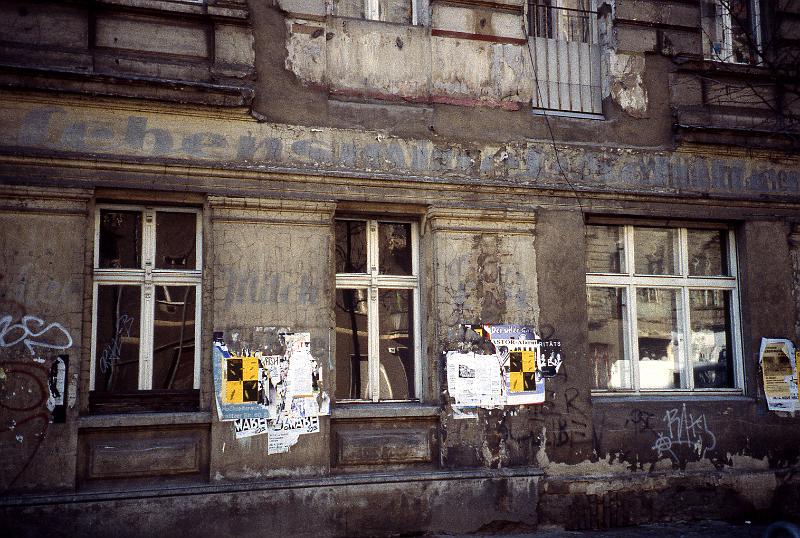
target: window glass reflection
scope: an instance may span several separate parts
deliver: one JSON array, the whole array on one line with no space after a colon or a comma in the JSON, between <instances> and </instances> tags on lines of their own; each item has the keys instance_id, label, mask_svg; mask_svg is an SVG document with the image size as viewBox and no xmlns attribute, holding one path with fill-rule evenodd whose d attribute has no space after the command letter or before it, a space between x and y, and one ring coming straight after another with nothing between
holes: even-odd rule
<instances>
[{"instance_id":1,"label":"window glass reflection","mask_svg":"<svg viewBox=\"0 0 800 538\"><path fill-rule=\"evenodd\" d=\"M719 276L728 275L726 233L719 230L699 230L691 229L687 231L688 239L688 268L690 276Z\"/></svg>"},{"instance_id":2,"label":"window glass reflection","mask_svg":"<svg viewBox=\"0 0 800 538\"><path fill-rule=\"evenodd\" d=\"M349 220L335 220L335 257L336 273L367 273L367 245L366 222Z\"/></svg>"},{"instance_id":3,"label":"window glass reflection","mask_svg":"<svg viewBox=\"0 0 800 538\"><path fill-rule=\"evenodd\" d=\"M129 268L140 269L142 265L141 259L142 247L142 214L138 211L123 211L101 210L100 215L99 252L99 268Z\"/></svg>"},{"instance_id":4,"label":"window glass reflection","mask_svg":"<svg viewBox=\"0 0 800 538\"><path fill-rule=\"evenodd\" d=\"M195 304L196 286L156 286L155 291L153 347L153 389L192 389L194 380Z\"/></svg>"},{"instance_id":5,"label":"window glass reflection","mask_svg":"<svg viewBox=\"0 0 800 538\"><path fill-rule=\"evenodd\" d=\"M624 228L620 226L586 225L586 271L590 273L620 273L625 271L625 262L623 232Z\"/></svg>"},{"instance_id":6,"label":"window glass reflection","mask_svg":"<svg viewBox=\"0 0 800 538\"><path fill-rule=\"evenodd\" d=\"M411 229L411 224L386 223L380 222L378 226L379 274L406 275L412 275Z\"/></svg>"},{"instance_id":7,"label":"window glass reflection","mask_svg":"<svg viewBox=\"0 0 800 538\"><path fill-rule=\"evenodd\" d=\"M336 334L336 387L335 394L337 399L366 399L368 395L368 382L369 378L368 361L368 347L367 324L368 302L366 289L338 289L336 293L335 310Z\"/></svg>"},{"instance_id":8,"label":"window glass reflection","mask_svg":"<svg viewBox=\"0 0 800 538\"><path fill-rule=\"evenodd\" d=\"M197 217L196 213L176 212L168 212L158 211L156 215L156 256L155 265L157 269L192 270L197 269L196 250L196 237Z\"/></svg>"},{"instance_id":9,"label":"window glass reflection","mask_svg":"<svg viewBox=\"0 0 800 538\"><path fill-rule=\"evenodd\" d=\"M679 233L678 229L660 228L636 227L634 231L635 268L636 274L655 275L679 275L678 255L679 251Z\"/></svg>"},{"instance_id":10,"label":"window glass reflection","mask_svg":"<svg viewBox=\"0 0 800 538\"><path fill-rule=\"evenodd\" d=\"M683 314L679 290L655 288L637 288L637 313L640 389L664 389L679 388L683 386L684 361L681 352L680 342L684 340L679 321Z\"/></svg>"},{"instance_id":11,"label":"window glass reflection","mask_svg":"<svg viewBox=\"0 0 800 538\"><path fill-rule=\"evenodd\" d=\"M632 388L630 363L626 356L625 347L627 318L625 301L626 291L622 288L588 287L587 292L588 315L589 321L589 348L593 366L593 387L600 389L611 389Z\"/></svg>"},{"instance_id":12,"label":"window glass reflection","mask_svg":"<svg viewBox=\"0 0 800 538\"><path fill-rule=\"evenodd\" d=\"M690 350L692 361L695 388L730 388L734 386L730 323L730 292L723 290L694 290L689 290L691 330Z\"/></svg>"},{"instance_id":13,"label":"window glass reflection","mask_svg":"<svg viewBox=\"0 0 800 538\"><path fill-rule=\"evenodd\" d=\"M98 285L97 308L95 382L95 391L102 392L134 391L138 389L141 310L141 287L132 285Z\"/></svg>"},{"instance_id":14,"label":"window glass reflection","mask_svg":"<svg viewBox=\"0 0 800 538\"><path fill-rule=\"evenodd\" d=\"M378 296L379 301L380 377L380 399L385 400L409 399L414 397L414 352L413 329L413 289L380 289Z\"/></svg>"}]
</instances>

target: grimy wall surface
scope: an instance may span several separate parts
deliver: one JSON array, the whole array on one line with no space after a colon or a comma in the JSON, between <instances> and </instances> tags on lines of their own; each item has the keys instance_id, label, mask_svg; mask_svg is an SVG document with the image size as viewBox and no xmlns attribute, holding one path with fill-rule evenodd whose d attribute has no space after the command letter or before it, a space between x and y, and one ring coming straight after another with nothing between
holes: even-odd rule
<instances>
[{"instance_id":1,"label":"grimy wall surface","mask_svg":"<svg viewBox=\"0 0 800 538\"><path fill-rule=\"evenodd\" d=\"M713 101L703 57L699 7L691 3L619 0L599 6L603 48L603 117L536 116L530 109L535 87L520 1L381 3L385 21L364 20L360 4L351 2L104 2L0 3L0 433L0 521L14 533L130 535L157 534L177 527L197 535L276 533L303 536L372 536L384 533L531 529L542 523L585 529L693 517L797 516L799 499L800 420L767 409L757 357L762 336L800 340L800 162L777 135L766 138L724 122L742 108ZM334 215L401 217L419 224L421 374L420 401L379 404L332 403L317 433L305 435L285 454L268 454L266 435L241 439L217 416L211 361L212 333L247 326L289 327L310 332L312 353L321 359L324 391L336 395ZM740 299L743 385L737 394L593 395L586 298L585 229L587 219L602 216L675 223L728 223L736 234ZM203 225L200 391L194 408L159 412L97 412L89 403L96 209L99 204L157 205L199 209ZM478 410L475 418L458 418L446 392L443 355L460 323L525 323L564 345L564 362L556 378L546 380L544 404ZM666 452L660 443L684 414L692 417L690 440ZM63 400L57 393L58 359L67 361ZM713 133L688 125L700 112ZM725 72L724 81L740 81L737 72Z\"/></svg>"}]
</instances>

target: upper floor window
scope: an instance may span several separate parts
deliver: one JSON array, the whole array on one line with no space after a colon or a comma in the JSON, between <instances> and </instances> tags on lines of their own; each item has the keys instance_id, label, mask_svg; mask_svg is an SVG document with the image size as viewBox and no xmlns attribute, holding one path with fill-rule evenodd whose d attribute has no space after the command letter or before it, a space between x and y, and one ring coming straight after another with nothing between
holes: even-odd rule
<instances>
[{"instance_id":1,"label":"upper floor window","mask_svg":"<svg viewBox=\"0 0 800 538\"><path fill-rule=\"evenodd\" d=\"M335 244L336 284L335 307L336 333L336 400L364 400L371 401L418 399L421 380L420 359L418 240L417 222L343 218L335 220Z\"/></svg>"},{"instance_id":2,"label":"upper floor window","mask_svg":"<svg viewBox=\"0 0 800 538\"><path fill-rule=\"evenodd\" d=\"M202 273L201 236L201 217L199 211L193 209L128 206L100 206L96 212L95 233L91 374L90 389L96 394L132 393L138 391L185 391L199 388L200 364L200 305Z\"/></svg>"},{"instance_id":3,"label":"upper floor window","mask_svg":"<svg viewBox=\"0 0 800 538\"><path fill-rule=\"evenodd\" d=\"M759 51L761 43L760 5L758 0L703 0L702 6L703 20L703 32L706 45L706 57L716 61L744 64L754 64L759 62Z\"/></svg>"},{"instance_id":4,"label":"upper floor window","mask_svg":"<svg viewBox=\"0 0 800 538\"><path fill-rule=\"evenodd\" d=\"M336 16L404 24L417 24L416 0L333 0L333 12Z\"/></svg>"},{"instance_id":5,"label":"upper floor window","mask_svg":"<svg viewBox=\"0 0 800 538\"><path fill-rule=\"evenodd\" d=\"M597 224L586 227L586 257L589 348L593 366L593 386L595 390L643 392L648 391L699 391L737 389L742 388L741 353L739 334L738 291L734 237L733 232L725 227L663 227L652 225Z\"/></svg>"},{"instance_id":6,"label":"upper floor window","mask_svg":"<svg viewBox=\"0 0 800 538\"><path fill-rule=\"evenodd\" d=\"M533 105L535 109L598 115L602 113L600 67L600 51L597 14L594 0L529 0L527 5L528 15L528 32L532 54L535 83L533 90Z\"/></svg>"}]
</instances>

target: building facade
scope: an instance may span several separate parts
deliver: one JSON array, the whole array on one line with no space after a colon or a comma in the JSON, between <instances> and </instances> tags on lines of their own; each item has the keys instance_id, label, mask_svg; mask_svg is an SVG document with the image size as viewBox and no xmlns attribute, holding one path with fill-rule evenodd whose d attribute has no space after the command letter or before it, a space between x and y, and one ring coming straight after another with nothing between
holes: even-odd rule
<instances>
[{"instance_id":1,"label":"building facade","mask_svg":"<svg viewBox=\"0 0 800 538\"><path fill-rule=\"evenodd\" d=\"M408 533L531 530L540 525L595 528L690 518L796 517L800 510L800 421L795 414L796 382L774 376L760 363L762 337L800 342L800 159L798 153L800 3L787 0L498 0L97 0L0 2L0 480L2 525L15 535L156 534L178 528L197 535L367 536ZM465 405L456 398L448 351L488 353L475 326L526 325L542 340L560 345L555 371L524 365L503 394L537 390L538 402ZM276 431L262 409L309 391L313 418ZM299 354L282 375L309 381L273 385L268 357L288 356L290 347ZM231 422L228 410L254 405L253 422ZM769 406L766 397L777 393L788 407ZM482 380L467 367L460 378Z\"/></svg>"}]
</instances>

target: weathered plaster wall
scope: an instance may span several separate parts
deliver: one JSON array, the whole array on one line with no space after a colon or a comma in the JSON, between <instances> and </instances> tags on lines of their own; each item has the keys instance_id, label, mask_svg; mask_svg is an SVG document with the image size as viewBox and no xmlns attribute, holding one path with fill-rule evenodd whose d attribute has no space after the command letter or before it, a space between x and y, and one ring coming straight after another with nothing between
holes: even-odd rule
<instances>
[{"instance_id":1,"label":"weathered plaster wall","mask_svg":"<svg viewBox=\"0 0 800 538\"><path fill-rule=\"evenodd\" d=\"M330 347L330 332L332 325L332 284L330 271L332 266L332 204L295 202L277 200L212 197L210 201L212 229L210 233L213 252L211 282L213 293L211 314L215 331L229 332L252 327L285 327L298 332L310 332L312 351L323 364L323 390L334 395L334 372ZM291 475L311 475L327 473L330 458L328 420L322 419L320 434L302 436L289 453L267 456L267 435L236 440L231 422L213 422L212 429L210 476L214 481L252 479Z\"/></svg>"},{"instance_id":2,"label":"weathered plaster wall","mask_svg":"<svg viewBox=\"0 0 800 538\"><path fill-rule=\"evenodd\" d=\"M56 190L5 186L0 194L0 467L0 490L56 491L73 487L77 454L76 402L79 388L79 373L86 359L81 350L84 290L86 221L88 192L75 190ZM66 423L55 423L47 401L51 397L50 370L57 356L64 354L69 358L64 399Z\"/></svg>"}]
</instances>

